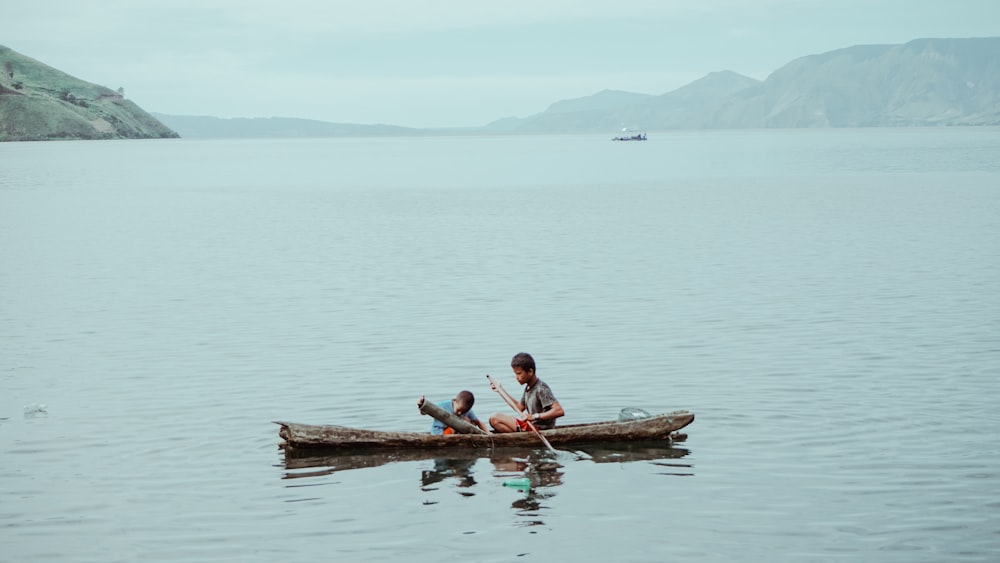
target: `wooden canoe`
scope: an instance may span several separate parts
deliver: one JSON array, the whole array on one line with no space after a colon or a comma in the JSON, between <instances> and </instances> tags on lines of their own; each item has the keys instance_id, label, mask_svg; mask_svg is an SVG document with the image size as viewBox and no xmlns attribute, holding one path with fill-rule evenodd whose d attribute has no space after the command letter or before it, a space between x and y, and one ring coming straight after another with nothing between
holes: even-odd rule
<instances>
[{"instance_id":1,"label":"wooden canoe","mask_svg":"<svg viewBox=\"0 0 1000 563\"><path fill-rule=\"evenodd\" d=\"M282 447L286 449L319 448L346 448L354 450L372 448L403 448L426 449L450 448L542 447L538 436L529 432L508 433L437 435L420 432L396 432L358 429L333 425L312 425L277 421L280 428L278 434L284 441ZM691 424L695 415L687 411L676 411L647 418L625 422L613 421L564 425L541 432L553 445L596 443L620 443L636 441L670 440L673 433Z\"/></svg>"}]
</instances>

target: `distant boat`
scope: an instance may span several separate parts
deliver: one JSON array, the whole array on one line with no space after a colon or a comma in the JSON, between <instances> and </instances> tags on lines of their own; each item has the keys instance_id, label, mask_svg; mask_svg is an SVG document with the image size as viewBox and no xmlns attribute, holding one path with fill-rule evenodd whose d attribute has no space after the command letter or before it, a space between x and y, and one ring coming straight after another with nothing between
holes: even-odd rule
<instances>
[{"instance_id":1,"label":"distant boat","mask_svg":"<svg viewBox=\"0 0 1000 563\"><path fill-rule=\"evenodd\" d=\"M643 131L632 131L627 128L623 128L621 134L612 138L613 141L643 141L647 140L646 133Z\"/></svg>"}]
</instances>

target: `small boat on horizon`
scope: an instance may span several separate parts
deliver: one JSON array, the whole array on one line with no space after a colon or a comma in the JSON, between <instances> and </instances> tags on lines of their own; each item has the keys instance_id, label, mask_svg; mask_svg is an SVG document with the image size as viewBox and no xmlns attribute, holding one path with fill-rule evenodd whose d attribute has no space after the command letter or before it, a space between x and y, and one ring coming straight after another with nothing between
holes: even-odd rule
<instances>
[{"instance_id":1,"label":"small boat on horizon","mask_svg":"<svg viewBox=\"0 0 1000 563\"><path fill-rule=\"evenodd\" d=\"M620 135L613 137L612 141L645 141L647 138L645 131L635 131L627 128L623 128Z\"/></svg>"}]
</instances>

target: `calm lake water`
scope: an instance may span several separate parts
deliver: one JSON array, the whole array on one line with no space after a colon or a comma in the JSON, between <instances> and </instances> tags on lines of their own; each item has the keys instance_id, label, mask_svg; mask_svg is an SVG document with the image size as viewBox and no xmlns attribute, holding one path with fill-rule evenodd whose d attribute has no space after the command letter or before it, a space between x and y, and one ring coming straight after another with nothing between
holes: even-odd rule
<instances>
[{"instance_id":1,"label":"calm lake water","mask_svg":"<svg viewBox=\"0 0 1000 563\"><path fill-rule=\"evenodd\" d=\"M613 143L605 136L0 143L0 561L635 561L997 561L1000 547L1000 128L658 133L644 143ZM507 410L484 380L490 372L516 393L508 359L517 351L530 351L567 412L565 423L615 418L622 407L696 412L686 443L616 452L593 449L579 462L546 455L545 449L451 454L438 457L342 456L285 459L273 420L425 431L432 420L417 413L417 396L443 401L464 387L475 392L480 416ZM533 482L529 492L505 487L502 482L526 474Z\"/></svg>"}]
</instances>

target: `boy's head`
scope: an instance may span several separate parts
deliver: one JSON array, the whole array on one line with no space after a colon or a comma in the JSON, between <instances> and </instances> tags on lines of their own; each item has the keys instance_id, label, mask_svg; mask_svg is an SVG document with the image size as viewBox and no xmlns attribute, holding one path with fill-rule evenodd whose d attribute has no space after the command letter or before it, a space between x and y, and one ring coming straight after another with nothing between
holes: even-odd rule
<instances>
[{"instance_id":1,"label":"boy's head","mask_svg":"<svg viewBox=\"0 0 1000 563\"><path fill-rule=\"evenodd\" d=\"M456 415L461 416L469 412L473 407L475 400L473 393L467 390L463 390L458 393L453 401L454 410Z\"/></svg>"},{"instance_id":2,"label":"boy's head","mask_svg":"<svg viewBox=\"0 0 1000 563\"><path fill-rule=\"evenodd\" d=\"M527 353L522 352L517 354L511 359L511 368L520 368L525 371L535 371L535 362L532 356Z\"/></svg>"},{"instance_id":3,"label":"boy's head","mask_svg":"<svg viewBox=\"0 0 1000 563\"><path fill-rule=\"evenodd\" d=\"M511 361L511 366L517 380L522 384L529 383L535 377L535 362L533 358L530 354L522 352L515 355Z\"/></svg>"}]
</instances>

